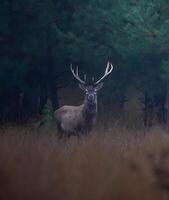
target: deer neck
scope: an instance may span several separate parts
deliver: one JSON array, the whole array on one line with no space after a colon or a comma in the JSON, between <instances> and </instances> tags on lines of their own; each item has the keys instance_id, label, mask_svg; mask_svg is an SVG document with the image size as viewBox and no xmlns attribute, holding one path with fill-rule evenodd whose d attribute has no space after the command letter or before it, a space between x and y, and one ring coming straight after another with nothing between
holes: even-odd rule
<instances>
[{"instance_id":1,"label":"deer neck","mask_svg":"<svg viewBox=\"0 0 169 200\"><path fill-rule=\"evenodd\" d=\"M91 121L96 118L97 114L97 99L94 101L96 102L90 103L86 98L84 102L83 113L84 117L86 121Z\"/></svg>"}]
</instances>

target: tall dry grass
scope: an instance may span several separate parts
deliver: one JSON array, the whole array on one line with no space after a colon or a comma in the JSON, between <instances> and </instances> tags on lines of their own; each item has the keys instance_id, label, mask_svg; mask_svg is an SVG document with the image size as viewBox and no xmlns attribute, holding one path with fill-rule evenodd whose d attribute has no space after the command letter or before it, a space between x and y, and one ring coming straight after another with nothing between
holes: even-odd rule
<instances>
[{"instance_id":1,"label":"tall dry grass","mask_svg":"<svg viewBox=\"0 0 169 200\"><path fill-rule=\"evenodd\" d=\"M102 127L89 135L80 139L73 137L67 140L59 141L52 130L42 133L38 133L28 128L12 128L4 128L0 129L0 200L7 200L44 200L110 200L158 200L169 199L169 137L162 128L156 127L148 131L129 130L125 128L109 128L105 131Z\"/></svg>"}]
</instances>

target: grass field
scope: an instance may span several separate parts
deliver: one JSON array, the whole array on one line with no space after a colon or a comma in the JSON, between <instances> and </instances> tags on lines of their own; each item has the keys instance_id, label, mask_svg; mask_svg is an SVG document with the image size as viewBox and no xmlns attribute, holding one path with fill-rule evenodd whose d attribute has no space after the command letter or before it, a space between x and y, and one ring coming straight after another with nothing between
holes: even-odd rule
<instances>
[{"instance_id":1,"label":"grass field","mask_svg":"<svg viewBox=\"0 0 169 200\"><path fill-rule=\"evenodd\" d=\"M0 199L35 200L51 200L117 200L161 200L169 199L169 136L162 127L155 127L148 131L144 130L130 130L126 128L113 127L105 129L98 128L89 135L80 139L73 137L67 140L62 141L58 141L54 130L49 130L46 132L37 133L29 128L17 128L13 127L9 128L0 128Z\"/></svg>"}]
</instances>

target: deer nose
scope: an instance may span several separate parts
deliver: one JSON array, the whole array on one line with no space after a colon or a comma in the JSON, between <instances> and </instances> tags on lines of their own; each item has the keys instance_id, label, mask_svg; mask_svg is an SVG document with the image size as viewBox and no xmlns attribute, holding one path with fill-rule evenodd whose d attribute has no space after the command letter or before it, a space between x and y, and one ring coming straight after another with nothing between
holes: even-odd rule
<instances>
[{"instance_id":1,"label":"deer nose","mask_svg":"<svg viewBox=\"0 0 169 200\"><path fill-rule=\"evenodd\" d=\"M94 100L94 94L89 94L88 98L90 101Z\"/></svg>"}]
</instances>

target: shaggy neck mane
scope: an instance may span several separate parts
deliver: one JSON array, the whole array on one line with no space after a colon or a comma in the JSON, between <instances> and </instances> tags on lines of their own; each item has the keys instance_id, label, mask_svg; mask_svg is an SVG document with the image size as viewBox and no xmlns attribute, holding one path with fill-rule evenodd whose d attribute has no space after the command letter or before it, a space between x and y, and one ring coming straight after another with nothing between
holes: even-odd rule
<instances>
[{"instance_id":1,"label":"shaggy neck mane","mask_svg":"<svg viewBox=\"0 0 169 200\"><path fill-rule=\"evenodd\" d=\"M83 110L83 114L86 121L89 121L93 119L94 118L96 118L97 112L97 99L95 102L91 103L86 100L85 99Z\"/></svg>"}]
</instances>

